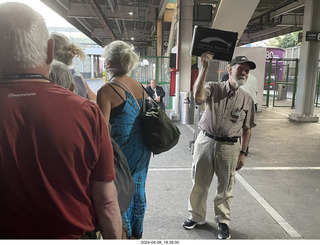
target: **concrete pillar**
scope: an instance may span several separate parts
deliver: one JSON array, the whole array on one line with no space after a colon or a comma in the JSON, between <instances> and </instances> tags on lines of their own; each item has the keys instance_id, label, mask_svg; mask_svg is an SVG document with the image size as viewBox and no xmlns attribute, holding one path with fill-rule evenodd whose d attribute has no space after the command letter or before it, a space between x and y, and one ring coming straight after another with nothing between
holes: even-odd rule
<instances>
[{"instance_id":1,"label":"concrete pillar","mask_svg":"<svg viewBox=\"0 0 320 245\"><path fill-rule=\"evenodd\" d=\"M156 45L157 49L157 56L162 56L163 38L162 31L163 33L162 27L163 23L162 19L158 19L157 22L157 47Z\"/></svg>"},{"instance_id":2,"label":"concrete pillar","mask_svg":"<svg viewBox=\"0 0 320 245\"><path fill-rule=\"evenodd\" d=\"M173 101L173 110L171 114L172 120L179 120L181 114L180 101L180 92L190 92L191 76L191 57L190 52L192 36L193 26L193 1L189 0L180 0L178 4L177 8L179 15L179 21L177 27L177 63L178 72L176 74L176 90L175 97Z\"/></svg>"},{"instance_id":3,"label":"concrete pillar","mask_svg":"<svg viewBox=\"0 0 320 245\"><path fill-rule=\"evenodd\" d=\"M307 31L320 32L320 0L306 0L305 5L304 11L303 30L303 37L300 55L299 69L297 89L296 99L296 103L295 112L289 115L289 119L294 121L309 122L318 122L319 118L318 116L314 115L314 100L317 78L318 80L317 74L319 55L319 48L320 42L315 42L305 41L306 33Z\"/></svg>"},{"instance_id":4,"label":"concrete pillar","mask_svg":"<svg viewBox=\"0 0 320 245\"><path fill-rule=\"evenodd\" d=\"M193 28L193 1L186 1L180 0L180 6L181 10L180 12L181 16L180 21L181 21L179 30L180 34L180 42L179 63L180 67L179 67L180 78L179 83L180 81L180 92L190 92L191 76L191 57L190 53L192 36Z\"/></svg>"},{"instance_id":5,"label":"concrete pillar","mask_svg":"<svg viewBox=\"0 0 320 245\"><path fill-rule=\"evenodd\" d=\"M99 62L99 56L96 56L96 77L99 77L100 72L99 65L100 67Z\"/></svg>"},{"instance_id":6,"label":"concrete pillar","mask_svg":"<svg viewBox=\"0 0 320 245\"><path fill-rule=\"evenodd\" d=\"M91 78L94 78L94 55L91 55Z\"/></svg>"},{"instance_id":7,"label":"concrete pillar","mask_svg":"<svg viewBox=\"0 0 320 245\"><path fill-rule=\"evenodd\" d=\"M157 56L162 56L163 50L163 20L164 19L161 18L157 19L157 46L156 44L157 50ZM162 59L158 59L156 63L157 67L156 71L161 71L161 69L163 61ZM162 75L161 72L157 72L156 76L157 82L159 82L163 81Z\"/></svg>"}]
</instances>

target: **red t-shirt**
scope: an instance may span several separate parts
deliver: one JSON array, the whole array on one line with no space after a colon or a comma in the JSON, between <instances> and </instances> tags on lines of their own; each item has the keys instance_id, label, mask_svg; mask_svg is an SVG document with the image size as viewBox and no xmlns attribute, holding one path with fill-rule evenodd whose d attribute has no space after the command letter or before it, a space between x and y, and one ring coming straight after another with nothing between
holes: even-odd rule
<instances>
[{"instance_id":1,"label":"red t-shirt","mask_svg":"<svg viewBox=\"0 0 320 245\"><path fill-rule=\"evenodd\" d=\"M0 238L78 238L86 231L94 230L96 223L94 208L91 201L90 186L90 181L111 181L115 179L115 173L113 165L113 151L105 121L102 114L97 105L53 83L47 82L0 82Z\"/></svg>"}]
</instances>

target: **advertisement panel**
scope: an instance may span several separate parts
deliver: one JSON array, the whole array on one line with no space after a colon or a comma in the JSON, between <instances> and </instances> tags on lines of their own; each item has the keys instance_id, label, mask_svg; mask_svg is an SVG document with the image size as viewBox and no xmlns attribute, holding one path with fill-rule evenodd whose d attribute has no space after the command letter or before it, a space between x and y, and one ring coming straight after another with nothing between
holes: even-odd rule
<instances>
[{"instance_id":1,"label":"advertisement panel","mask_svg":"<svg viewBox=\"0 0 320 245\"><path fill-rule=\"evenodd\" d=\"M281 81L283 80L284 72L284 68L282 59L284 58L284 54L285 50L281 48L272 48L268 47L267 49L266 56L265 75L265 84L264 88L266 91L267 87L267 83L269 79L269 71L270 61L267 59L272 59L271 77L270 89L274 89L275 80L276 81Z\"/></svg>"}]
</instances>

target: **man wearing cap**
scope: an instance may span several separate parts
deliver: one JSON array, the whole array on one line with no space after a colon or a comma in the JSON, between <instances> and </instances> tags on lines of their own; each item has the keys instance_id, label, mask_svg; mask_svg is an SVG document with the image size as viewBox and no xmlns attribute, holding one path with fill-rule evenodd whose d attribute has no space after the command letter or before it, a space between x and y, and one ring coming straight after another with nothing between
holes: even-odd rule
<instances>
[{"instance_id":1,"label":"man wearing cap","mask_svg":"<svg viewBox=\"0 0 320 245\"><path fill-rule=\"evenodd\" d=\"M240 170L244 165L248 141L251 132L251 128L255 126L254 119L254 103L250 95L238 88L246 82L250 70L255 69L256 66L254 62L250 61L244 56L237 56L230 63L228 69L229 79L225 82L209 82L205 84L209 66L209 60L215 56L211 53L207 52L200 57L202 65L199 75L194 85L194 97L197 104L207 103L199 124L200 131L195 143L194 148L192 171L192 179L193 185L189 200L189 207L190 217L181 225L187 229L192 229L199 225L205 224L207 196L214 174L217 176L217 189L214 201L215 220L218 225L218 239L229 239L231 235L229 230L231 201L233 197L233 188L235 180L235 171Z\"/></svg>"}]
</instances>

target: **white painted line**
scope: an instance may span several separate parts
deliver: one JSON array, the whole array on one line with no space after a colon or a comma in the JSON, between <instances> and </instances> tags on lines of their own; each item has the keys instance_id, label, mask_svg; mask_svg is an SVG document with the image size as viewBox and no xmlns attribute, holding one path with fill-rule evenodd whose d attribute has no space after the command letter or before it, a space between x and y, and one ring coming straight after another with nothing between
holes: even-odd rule
<instances>
[{"instance_id":1,"label":"white painted line","mask_svg":"<svg viewBox=\"0 0 320 245\"><path fill-rule=\"evenodd\" d=\"M240 170L320 170L320 167L244 167Z\"/></svg>"},{"instance_id":2,"label":"white painted line","mask_svg":"<svg viewBox=\"0 0 320 245\"><path fill-rule=\"evenodd\" d=\"M265 109L268 111L278 114L288 117L284 119L287 120L288 120L290 115L291 114L285 114L280 112L274 111L271 109L275 107L271 107L270 109ZM276 120L284 120L282 119L255 119L258 120L265 120L263 121L267 120L271 120L269 121ZM320 125L320 122L314 122L316 125Z\"/></svg>"},{"instance_id":3,"label":"white painted line","mask_svg":"<svg viewBox=\"0 0 320 245\"><path fill-rule=\"evenodd\" d=\"M275 209L271 207L271 205L256 192L242 177L242 176L237 173L236 174L236 178L260 204L275 220L290 236L292 238L302 238L302 236L285 220Z\"/></svg>"},{"instance_id":4,"label":"white painted line","mask_svg":"<svg viewBox=\"0 0 320 245\"><path fill-rule=\"evenodd\" d=\"M275 113L281 115L288 117L289 117L289 114L286 114L272 110L273 107L269 109L267 109L267 111ZM288 119L288 118L287 117L287 119Z\"/></svg>"},{"instance_id":5,"label":"white painted line","mask_svg":"<svg viewBox=\"0 0 320 245\"><path fill-rule=\"evenodd\" d=\"M257 121L288 121L288 118L271 118L265 119L267 118L263 118L259 119L254 119Z\"/></svg>"},{"instance_id":6,"label":"white painted line","mask_svg":"<svg viewBox=\"0 0 320 245\"><path fill-rule=\"evenodd\" d=\"M191 171L191 168L149 168L148 171Z\"/></svg>"},{"instance_id":7,"label":"white painted line","mask_svg":"<svg viewBox=\"0 0 320 245\"><path fill-rule=\"evenodd\" d=\"M241 170L241 171L248 170L320 170L320 167L243 167ZM171 167L163 168L151 168L153 167L149 168L149 171L191 171L191 168L186 167L184 168L175 168Z\"/></svg>"},{"instance_id":8,"label":"white painted line","mask_svg":"<svg viewBox=\"0 0 320 245\"><path fill-rule=\"evenodd\" d=\"M291 238L296 238L294 239L302 238L302 236L272 207L254 188L250 186L248 182L245 181L242 176L237 173L236 172L236 177L237 179L247 190L257 201L274 219L283 229L283 230L289 234ZM247 168L247 170L308 170L313 169L320 170L320 168L318 167L254 167L250 168ZM149 171L191 171L191 168L149 168Z\"/></svg>"},{"instance_id":9,"label":"white painted line","mask_svg":"<svg viewBox=\"0 0 320 245\"><path fill-rule=\"evenodd\" d=\"M195 130L194 129L191 125L188 124L186 125L193 134Z\"/></svg>"}]
</instances>

